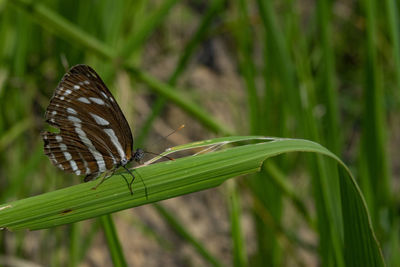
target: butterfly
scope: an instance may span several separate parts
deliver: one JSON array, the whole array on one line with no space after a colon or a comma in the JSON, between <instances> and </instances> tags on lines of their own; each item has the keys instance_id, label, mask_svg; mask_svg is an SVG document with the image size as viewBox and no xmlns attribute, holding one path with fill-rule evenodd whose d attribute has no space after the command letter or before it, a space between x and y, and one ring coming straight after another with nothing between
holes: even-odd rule
<instances>
[{"instance_id":1,"label":"butterfly","mask_svg":"<svg viewBox=\"0 0 400 267\"><path fill-rule=\"evenodd\" d=\"M126 166L131 161L140 162L144 156L144 152L141 148L133 150L133 139L129 124L111 93L98 74L89 66L81 64L73 67L65 74L55 90L45 114L46 122L58 130L57 132L43 131L42 136L44 143L44 151L54 165L63 171L85 176L84 182L93 180L105 173L115 172L119 167L124 167L133 177L130 183L125 179L132 195L132 184L135 177ZM94 189L104 181L106 174L102 180Z\"/></svg>"}]
</instances>

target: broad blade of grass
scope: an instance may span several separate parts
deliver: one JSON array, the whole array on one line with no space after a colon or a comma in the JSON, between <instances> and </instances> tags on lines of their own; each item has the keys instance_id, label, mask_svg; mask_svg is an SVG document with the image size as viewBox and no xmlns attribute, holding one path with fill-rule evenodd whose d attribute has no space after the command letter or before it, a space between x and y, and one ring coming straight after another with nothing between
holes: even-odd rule
<instances>
[{"instance_id":1,"label":"broad blade of grass","mask_svg":"<svg viewBox=\"0 0 400 267\"><path fill-rule=\"evenodd\" d=\"M361 196L361 192L358 186L353 186L354 179L346 179L348 178L347 174L342 173L340 176L342 208L345 225L344 226L344 251L346 266L385 266L381 254L380 248L375 236L368 234L372 226L371 220L366 208L366 204L364 200ZM364 206L364 209L359 209L360 206ZM369 221L367 223L360 223Z\"/></svg>"},{"instance_id":2,"label":"broad blade of grass","mask_svg":"<svg viewBox=\"0 0 400 267\"><path fill-rule=\"evenodd\" d=\"M70 223L165 199L217 186L229 178L259 171L262 164L266 159L283 153L300 151L318 153L335 159L344 169L347 175L340 175L341 192L343 207L344 246L346 255L355 255L366 258L364 266L383 266L384 264L378 243L375 237L365 202L360 190L346 165L336 156L328 150L320 145L311 141L296 139L276 139L275 141L239 146L220 151L208 153L150 165L136 169L136 174L146 182L148 195L146 199L145 189L140 182L134 183L134 196L130 195L123 180L116 177L108 180L96 190L90 190L97 183L96 181L78 185L17 201L0 206L0 227L12 230L25 229L40 229ZM236 137L219 138L219 142L228 142ZM354 262L346 256L346 262Z\"/></svg>"}]
</instances>

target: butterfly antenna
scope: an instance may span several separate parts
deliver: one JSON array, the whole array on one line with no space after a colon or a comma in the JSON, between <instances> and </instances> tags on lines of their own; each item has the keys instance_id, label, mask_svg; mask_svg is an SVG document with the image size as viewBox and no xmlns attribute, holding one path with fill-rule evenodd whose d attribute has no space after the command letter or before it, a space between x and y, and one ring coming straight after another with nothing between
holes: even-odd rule
<instances>
[{"instance_id":1,"label":"butterfly antenna","mask_svg":"<svg viewBox=\"0 0 400 267\"><path fill-rule=\"evenodd\" d=\"M159 139L154 143L151 145L153 146L157 144L163 140L165 140L170 136L180 130L184 128L185 126L183 123L181 126L174 130L170 133L168 135L159 137ZM147 153L153 154L155 153L148 152Z\"/></svg>"},{"instance_id":2,"label":"butterfly antenna","mask_svg":"<svg viewBox=\"0 0 400 267\"><path fill-rule=\"evenodd\" d=\"M150 154L162 157L163 158L165 158L169 160L173 160L171 161L176 160L174 158L162 155L157 153L146 151L143 152L149 154Z\"/></svg>"},{"instance_id":3,"label":"butterfly antenna","mask_svg":"<svg viewBox=\"0 0 400 267\"><path fill-rule=\"evenodd\" d=\"M132 196L133 194L132 185L134 181L135 177L131 171L125 166L121 166L132 176L132 180L128 183L127 179L123 176L125 180L126 181L131 194ZM136 173L139 175L141 181L142 181L145 191L146 200L148 200L148 196L147 187L144 182L142 178L139 174L140 173Z\"/></svg>"},{"instance_id":4,"label":"butterfly antenna","mask_svg":"<svg viewBox=\"0 0 400 267\"><path fill-rule=\"evenodd\" d=\"M170 133L168 135L164 136L164 139L168 138L168 137L184 128L185 126L183 123L181 126L174 130Z\"/></svg>"}]
</instances>

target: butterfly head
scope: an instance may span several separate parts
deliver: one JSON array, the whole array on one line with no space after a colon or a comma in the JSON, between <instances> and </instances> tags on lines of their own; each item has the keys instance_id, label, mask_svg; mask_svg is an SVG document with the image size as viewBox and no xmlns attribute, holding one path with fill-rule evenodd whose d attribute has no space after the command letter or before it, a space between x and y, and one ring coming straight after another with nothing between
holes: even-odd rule
<instances>
[{"instance_id":1,"label":"butterfly head","mask_svg":"<svg viewBox=\"0 0 400 267\"><path fill-rule=\"evenodd\" d=\"M139 162L144 158L144 155L145 153L143 149L138 148L133 155L133 157L132 157L134 161Z\"/></svg>"}]
</instances>

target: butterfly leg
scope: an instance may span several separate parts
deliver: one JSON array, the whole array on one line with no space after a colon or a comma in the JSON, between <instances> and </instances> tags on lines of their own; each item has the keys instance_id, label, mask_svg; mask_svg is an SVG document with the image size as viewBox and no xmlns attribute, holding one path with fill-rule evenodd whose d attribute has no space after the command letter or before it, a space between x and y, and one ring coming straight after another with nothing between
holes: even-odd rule
<instances>
[{"instance_id":1,"label":"butterfly leg","mask_svg":"<svg viewBox=\"0 0 400 267\"><path fill-rule=\"evenodd\" d=\"M100 182L95 186L91 189L94 190L96 190L98 186L100 186L105 180L107 176L106 173L104 173L102 178Z\"/></svg>"},{"instance_id":2,"label":"butterfly leg","mask_svg":"<svg viewBox=\"0 0 400 267\"><path fill-rule=\"evenodd\" d=\"M126 177L121 173L120 175L123 177L127 185L129 190L130 190L130 194L133 195L133 192L131 184L133 183L129 183Z\"/></svg>"},{"instance_id":3,"label":"butterfly leg","mask_svg":"<svg viewBox=\"0 0 400 267\"><path fill-rule=\"evenodd\" d=\"M103 176L101 180L97 185L92 188L92 190L96 190L98 186L100 186L105 180L107 178L114 175L114 174L116 170L117 169L114 169L111 174L112 175L108 175L110 172L103 173ZM86 182L86 178L85 176L85 180Z\"/></svg>"},{"instance_id":4,"label":"butterfly leg","mask_svg":"<svg viewBox=\"0 0 400 267\"><path fill-rule=\"evenodd\" d=\"M127 183L129 189L131 193L132 196L133 194L132 189L132 185L135 179L135 177L131 171L127 167L123 165L122 167L132 176L132 180L128 183L127 179L124 176L124 178ZM147 187L138 172L136 173L140 176L139 177L143 184L145 190L145 194L147 200L148 198L148 196Z\"/></svg>"}]
</instances>

